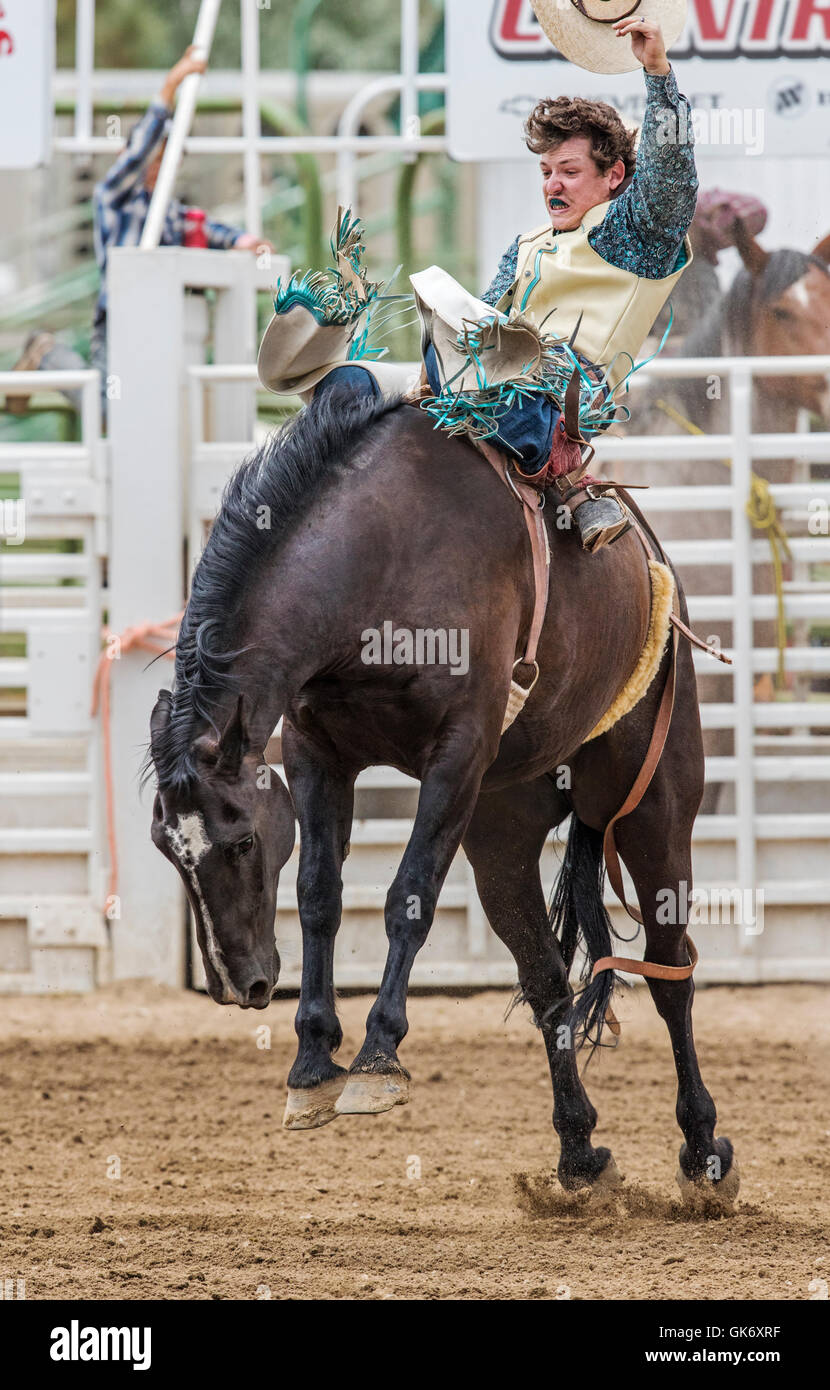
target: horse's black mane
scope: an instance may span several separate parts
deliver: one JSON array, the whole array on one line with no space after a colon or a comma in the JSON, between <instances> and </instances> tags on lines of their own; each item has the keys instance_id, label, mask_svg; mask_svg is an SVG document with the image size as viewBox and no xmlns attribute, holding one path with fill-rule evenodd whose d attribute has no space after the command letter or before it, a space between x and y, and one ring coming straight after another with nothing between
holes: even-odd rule
<instances>
[{"instance_id":1,"label":"horse's black mane","mask_svg":"<svg viewBox=\"0 0 830 1390\"><path fill-rule=\"evenodd\" d=\"M174 690L165 727L155 737L145 764L145 777L155 770L160 788L184 785L197 775L190 754L194 725L200 718L212 721L221 695L238 689L228 666L243 649L231 646L248 585L310 507L339 462L360 444L375 423L400 403L398 399L356 396L330 390L269 437L265 444L243 462L227 483L217 517L192 579L191 592L176 646Z\"/></svg>"}]
</instances>

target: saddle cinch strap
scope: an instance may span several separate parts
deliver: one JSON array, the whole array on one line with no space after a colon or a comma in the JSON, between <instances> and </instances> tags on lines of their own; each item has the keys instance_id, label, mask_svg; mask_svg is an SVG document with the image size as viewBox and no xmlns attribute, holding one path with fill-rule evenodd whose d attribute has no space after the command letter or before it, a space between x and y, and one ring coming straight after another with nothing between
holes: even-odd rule
<instances>
[{"instance_id":1,"label":"saddle cinch strap","mask_svg":"<svg viewBox=\"0 0 830 1390\"><path fill-rule=\"evenodd\" d=\"M510 689L501 732L505 732L517 717L538 680L539 672L536 654L549 599L550 561L549 539L543 517L544 498L536 488L522 482L509 474L505 456L484 440L475 440L476 446L504 483L515 495L521 503L531 545L534 576L534 607L524 655L513 663L513 674L520 665L532 666L535 672L529 686L525 687L511 675Z\"/></svg>"}]
</instances>

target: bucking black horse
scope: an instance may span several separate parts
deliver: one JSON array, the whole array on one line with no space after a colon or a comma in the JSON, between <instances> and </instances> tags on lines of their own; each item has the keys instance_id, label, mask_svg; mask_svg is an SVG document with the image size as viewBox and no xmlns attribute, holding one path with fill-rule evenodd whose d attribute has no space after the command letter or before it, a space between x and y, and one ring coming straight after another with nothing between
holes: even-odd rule
<instances>
[{"instance_id":1,"label":"bucking black horse","mask_svg":"<svg viewBox=\"0 0 830 1390\"><path fill-rule=\"evenodd\" d=\"M152 714L150 758L157 780L152 839L184 878L213 1000L265 1009L279 980L274 927L278 876L301 829L297 892L303 942L302 984L296 1026L300 1046L289 1077L288 1128L311 1128L344 1113L376 1113L408 1099L409 1076L400 1061L410 969L428 934L449 863L463 844L489 924L515 957L520 988L544 1037L553 1082L553 1123L561 1142L558 1178L568 1190L605 1181L615 1171L610 1151L590 1143L597 1116L579 1076L577 1046L561 1047L561 1024L597 1041L617 977L608 969L590 979L590 964L611 953L611 924L602 902L602 829L623 803L644 761L668 669L669 653L645 697L605 735L585 741L634 669L648 630L652 594L644 551L632 531L595 555L584 553L574 532L549 521L551 597L538 650L541 677L516 722L501 736L513 665L523 651L535 605L533 572L523 511L471 443L434 430L427 416L401 401L353 400L333 392L312 404L241 466L231 479L195 575L176 650L174 690L161 692ZM373 765L391 765L421 782L413 830L385 903L388 957L360 1050L347 1071L333 1060L342 1038L335 1005L332 956L342 908L341 866L348 852L356 776ZM674 968L687 965L684 899L692 889L691 832L703 791L704 760L692 657L684 643L677 654L674 710L662 757L643 800L617 827L617 846L637 890L648 960ZM738 1189L730 1140L715 1137L716 1109L701 1077L692 1034L693 981L649 978L651 995L668 1028L678 1076L677 1119L684 1136L679 1174L684 1182L716 1184L724 1197ZM461 665L367 660L367 632L382 632L386 622L399 631L438 630L467 634L469 659ZM553 914L548 913L538 865L546 836L570 815L571 827ZM265 747L281 715L288 790L265 764ZM575 995L568 980L580 935L588 961L587 984ZM673 890L680 908L669 923L659 908Z\"/></svg>"}]
</instances>

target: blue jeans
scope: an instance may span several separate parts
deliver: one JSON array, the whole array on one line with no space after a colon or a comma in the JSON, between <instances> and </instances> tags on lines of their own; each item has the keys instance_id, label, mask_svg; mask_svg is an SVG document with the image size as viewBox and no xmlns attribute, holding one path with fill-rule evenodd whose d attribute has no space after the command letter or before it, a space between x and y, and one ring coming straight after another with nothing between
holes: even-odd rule
<instances>
[{"instance_id":1,"label":"blue jeans","mask_svg":"<svg viewBox=\"0 0 830 1390\"><path fill-rule=\"evenodd\" d=\"M505 412L499 420L497 436L492 441L496 444L501 442L509 446L518 456L520 469L525 473L533 474L541 470L549 458L553 441L554 431L561 412L545 396L534 396L515 405ZM430 343L423 358L431 390L436 395L440 394L441 384L434 346Z\"/></svg>"},{"instance_id":2,"label":"blue jeans","mask_svg":"<svg viewBox=\"0 0 830 1390\"><path fill-rule=\"evenodd\" d=\"M532 474L541 470L549 458L555 428L561 412L544 396L535 396L507 410L499 422L498 434L494 441L506 443L517 454L522 472ZM380 395L380 389L374 377L365 369L356 364L334 368L315 388L315 400L332 389L345 389L353 393ZM434 348L431 343L427 349L424 360L430 387L435 395L440 394L441 385Z\"/></svg>"},{"instance_id":3,"label":"blue jeans","mask_svg":"<svg viewBox=\"0 0 830 1390\"><path fill-rule=\"evenodd\" d=\"M344 390L352 394L359 394L380 397L381 393L380 388L374 376L364 368L350 364L334 368L314 387L314 399L318 400L332 390Z\"/></svg>"}]
</instances>

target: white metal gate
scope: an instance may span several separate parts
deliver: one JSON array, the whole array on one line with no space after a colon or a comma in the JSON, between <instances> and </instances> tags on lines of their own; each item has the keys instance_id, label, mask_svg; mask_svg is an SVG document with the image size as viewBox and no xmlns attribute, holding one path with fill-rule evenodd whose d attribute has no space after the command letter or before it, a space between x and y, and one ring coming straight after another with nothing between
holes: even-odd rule
<instances>
[{"instance_id":1,"label":"white metal gate","mask_svg":"<svg viewBox=\"0 0 830 1390\"><path fill-rule=\"evenodd\" d=\"M6 480L0 559L0 628L7 654L0 659L0 993L90 989L107 978L109 967L108 933L105 916L98 731L90 717L92 677L100 646L103 565L106 551L106 483L99 425L98 372L29 373L32 389L82 389L82 441L76 444L0 443L0 469ZM27 384L27 376L3 373L0 386Z\"/></svg>"}]
</instances>

